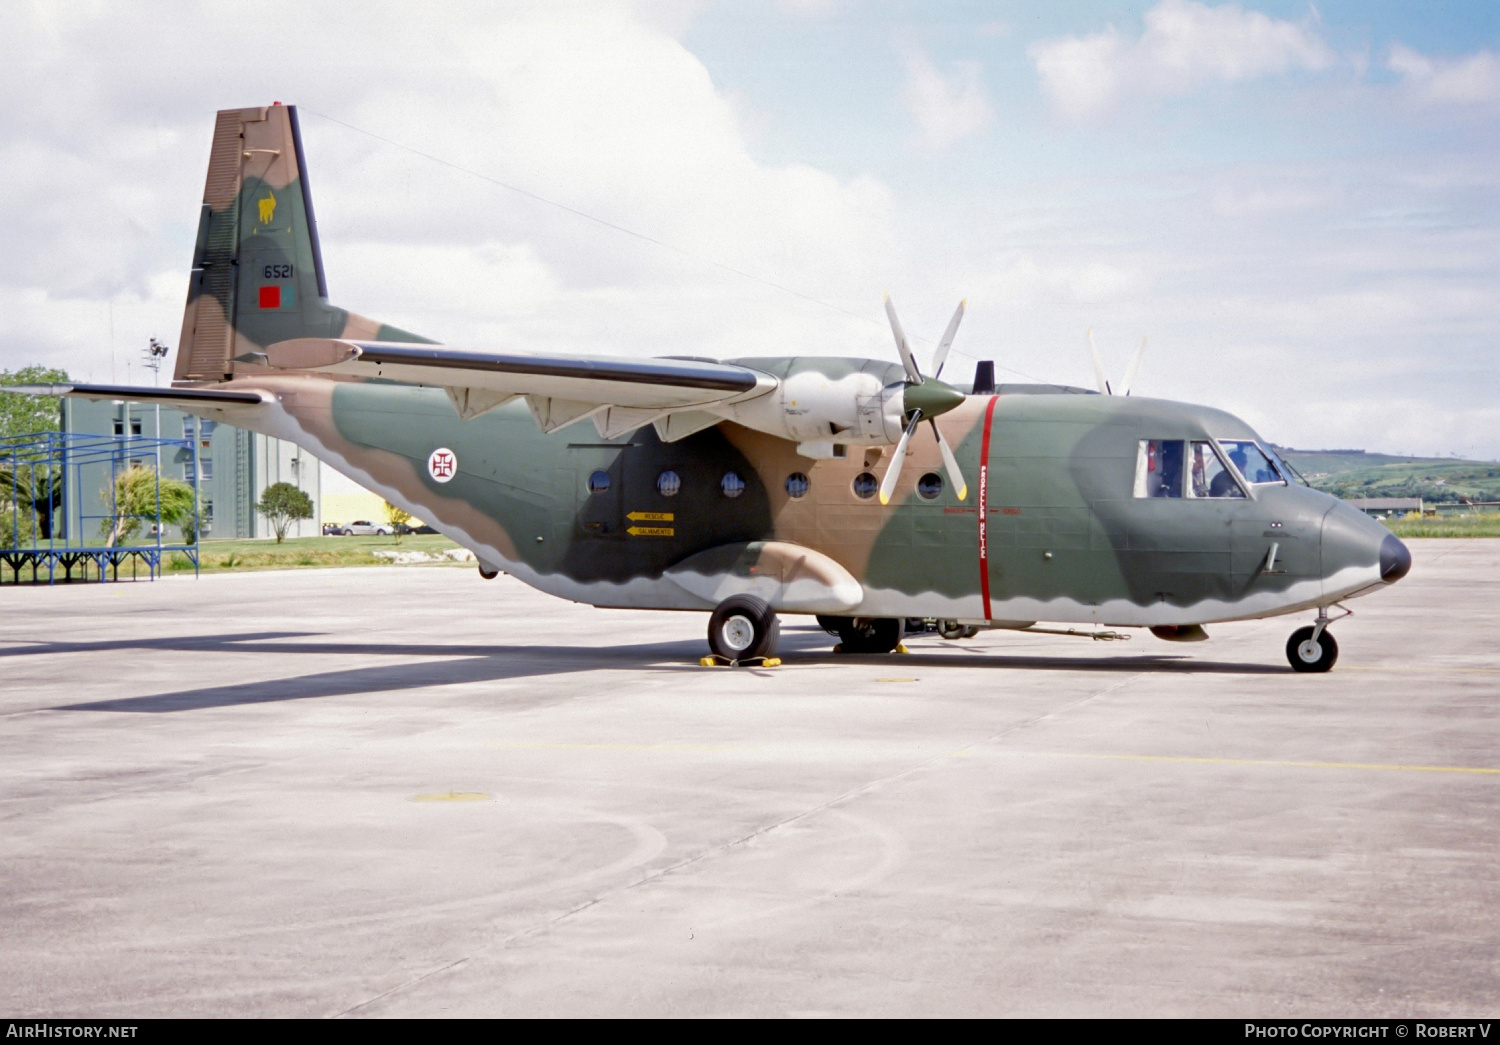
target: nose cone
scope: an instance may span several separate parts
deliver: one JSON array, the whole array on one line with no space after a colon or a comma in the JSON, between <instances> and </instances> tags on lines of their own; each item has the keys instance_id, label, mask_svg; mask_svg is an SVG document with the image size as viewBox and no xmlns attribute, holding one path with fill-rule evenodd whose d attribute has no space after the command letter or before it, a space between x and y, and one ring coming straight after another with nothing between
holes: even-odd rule
<instances>
[{"instance_id":1,"label":"nose cone","mask_svg":"<svg viewBox=\"0 0 1500 1045\"><path fill-rule=\"evenodd\" d=\"M1321 550L1325 595L1339 596L1369 589L1374 584L1391 584L1403 577L1410 571L1411 557L1407 547L1382 524L1349 505L1339 501L1324 516L1321 539Z\"/></svg>"},{"instance_id":2,"label":"nose cone","mask_svg":"<svg viewBox=\"0 0 1500 1045\"><path fill-rule=\"evenodd\" d=\"M920 409L924 417L931 418L953 409L965 400L965 394L957 389L938 380L930 378L918 385L908 384L904 390L903 407L905 412L909 413L913 410Z\"/></svg>"},{"instance_id":3,"label":"nose cone","mask_svg":"<svg viewBox=\"0 0 1500 1045\"><path fill-rule=\"evenodd\" d=\"M1388 534L1381 544L1379 556L1380 576L1385 583L1393 583L1405 577L1411 568L1411 555L1407 547L1394 534Z\"/></svg>"}]
</instances>

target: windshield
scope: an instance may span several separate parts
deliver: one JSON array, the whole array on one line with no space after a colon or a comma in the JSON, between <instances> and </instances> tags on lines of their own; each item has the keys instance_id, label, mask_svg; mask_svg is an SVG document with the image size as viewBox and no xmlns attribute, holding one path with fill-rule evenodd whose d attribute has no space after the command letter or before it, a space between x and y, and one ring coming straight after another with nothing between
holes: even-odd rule
<instances>
[{"instance_id":1,"label":"windshield","mask_svg":"<svg viewBox=\"0 0 1500 1045\"><path fill-rule=\"evenodd\" d=\"M1192 441L1191 446L1191 475L1190 496L1197 498L1228 498L1245 497L1244 493L1230 471L1226 468L1209 441Z\"/></svg>"},{"instance_id":2,"label":"windshield","mask_svg":"<svg viewBox=\"0 0 1500 1045\"><path fill-rule=\"evenodd\" d=\"M1219 439L1220 445L1244 478L1252 484L1277 483L1286 483L1286 478L1273 460L1254 441L1235 439Z\"/></svg>"}]
</instances>

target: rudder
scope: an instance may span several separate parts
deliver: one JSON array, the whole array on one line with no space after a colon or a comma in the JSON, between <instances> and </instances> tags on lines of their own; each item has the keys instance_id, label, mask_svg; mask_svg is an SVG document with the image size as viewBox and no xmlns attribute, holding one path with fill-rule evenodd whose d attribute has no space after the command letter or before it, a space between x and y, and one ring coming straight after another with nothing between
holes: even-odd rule
<instances>
[{"instance_id":1,"label":"rudder","mask_svg":"<svg viewBox=\"0 0 1500 1045\"><path fill-rule=\"evenodd\" d=\"M175 373L176 381L194 382L231 380L237 374L264 371L254 354L273 343L299 337L354 337L383 340L428 341L355 315L329 304L296 107L277 104L268 107L219 111L216 121Z\"/></svg>"}]
</instances>

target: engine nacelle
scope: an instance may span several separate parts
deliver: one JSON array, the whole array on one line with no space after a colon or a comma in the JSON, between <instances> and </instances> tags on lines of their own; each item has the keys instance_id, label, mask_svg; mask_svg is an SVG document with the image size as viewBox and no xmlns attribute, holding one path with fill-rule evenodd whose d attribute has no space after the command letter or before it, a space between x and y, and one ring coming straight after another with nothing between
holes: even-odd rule
<instances>
[{"instance_id":1,"label":"engine nacelle","mask_svg":"<svg viewBox=\"0 0 1500 1045\"><path fill-rule=\"evenodd\" d=\"M857 445L892 445L900 439L904 426L905 375L902 366L881 361L844 358L803 357L779 359L739 359L731 362L773 375L779 380L775 390L715 411L744 426L799 443L827 442Z\"/></svg>"}]
</instances>

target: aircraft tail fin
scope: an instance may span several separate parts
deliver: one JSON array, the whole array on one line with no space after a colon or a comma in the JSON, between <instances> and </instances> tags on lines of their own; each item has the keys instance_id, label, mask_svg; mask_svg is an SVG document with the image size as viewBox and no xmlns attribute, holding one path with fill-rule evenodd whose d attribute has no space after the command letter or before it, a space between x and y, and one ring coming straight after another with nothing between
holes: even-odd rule
<instances>
[{"instance_id":1,"label":"aircraft tail fin","mask_svg":"<svg viewBox=\"0 0 1500 1045\"><path fill-rule=\"evenodd\" d=\"M329 302L296 108L278 103L268 107L219 111L217 115L175 372L176 381L221 381L264 369L253 354L276 342L303 337L357 337L399 341L428 340L339 309Z\"/></svg>"}]
</instances>

